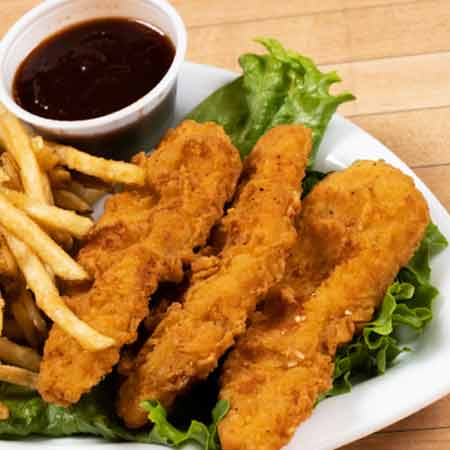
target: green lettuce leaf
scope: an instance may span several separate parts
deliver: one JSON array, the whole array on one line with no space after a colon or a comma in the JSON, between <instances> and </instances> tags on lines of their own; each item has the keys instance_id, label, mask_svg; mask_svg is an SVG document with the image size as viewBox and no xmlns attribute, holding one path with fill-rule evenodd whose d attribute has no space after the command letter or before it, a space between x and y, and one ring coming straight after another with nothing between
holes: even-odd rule
<instances>
[{"instance_id":1,"label":"green lettuce leaf","mask_svg":"<svg viewBox=\"0 0 450 450\"><path fill-rule=\"evenodd\" d=\"M256 40L267 49L268 55L245 54L240 57L239 61L243 71L242 76L213 93L191 112L187 117L200 122L213 121L222 125L240 151L243 158L248 155L258 139L269 129L280 124L300 123L312 129L313 137L313 149L310 161L311 166L329 121L339 105L355 98L349 92L334 96L329 93L330 86L341 80L335 72L322 73L310 59L292 51L284 49L280 43L272 39L261 38Z\"/></svg>"},{"instance_id":2,"label":"green lettuce leaf","mask_svg":"<svg viewBox=\"0 0 450 450\"><path fill-rule=\"evenodd\" d=\"M157 402L144 402L143 406L149 413L149 419L156 425L149 431L135 431L127 429L116 415L113 402L115 389L111 381L107 380L86 395L75 405L64 408L45 402L36 392L6 383L0 383L0 400L9 408L10 414L9 419L0 421L0 434L3 439L21 438L33 435L52 437L60 437L76 435L90 435L99 436L111 441L132 441L144 443L150 443L173 446L178 446L188 441L197 442L203 450L220 450L216 431L218 422L225 416L229 408L228 402L219 401L213 410L211 425L207 426L200 422L193 420L188 430L184 432L177 429L168 422L166 412Z\"/></svg>"},{"instance_id":3,"label":"green lettuce leaf","mask_svg":"<svg viewBox=\"0 0 450 450\"><path fill-rule=\"evenodd\" d=\"M0 383L0 400L9 408L10 416L8 420L0 421L0 434L11 438L15 436L43 435L52 437L61 436L67 436L79 434L89 434L102 436L108 439L127 439L131 438L126 430L111 415L111 411L115 411L111 399L110 390L107 385L103 384L81 399L79 403L68 408L59 407L45 402L36 392L5 383Z\"/></svg>"},{"instance_id":4,"label":"green lettuce leaf","mask_svg":"<svg viewBox=\"0 0 450 450\"><path fill-rule=\"evenodd\" d=\"M146 401L141 404L144 409L149 412L148 418L154 425L150 433L151 441L161 443L171 447L178 447L187 442L196 442L205 450L220 450L220 445L217 434L217 425L225 416L229 409L229 403L221 399L212 411L212 423L208 427L203 423L193 420L187 431L182 431L173 426L167 419L167 414L163 407L156 401Z\"/></svg>"},{"instance_id":5,"label":"green lettuce leaf","mask_svg":"<svg viewBox=\"0 0 450 450\"><path fill-rule=\"evenodd\" d=\"M332 389L323 395L321 399L349 392L354 382L370 378L384 373L399 355L409 349L400 345L399 331L403 327L409 328L420 334L432 318L432 304L439 292L431 283L430 278L431 269L429 263L431 257L446 248L448 244L447 240L440 232L436 225L429 224L422 242L407 266L400 271L395 282L388 289L381 306L375 316L374 320L365 325L361 334L355 337L352 342L339 348L336 357L333 385Z\"/></svg>"}]
</instances>

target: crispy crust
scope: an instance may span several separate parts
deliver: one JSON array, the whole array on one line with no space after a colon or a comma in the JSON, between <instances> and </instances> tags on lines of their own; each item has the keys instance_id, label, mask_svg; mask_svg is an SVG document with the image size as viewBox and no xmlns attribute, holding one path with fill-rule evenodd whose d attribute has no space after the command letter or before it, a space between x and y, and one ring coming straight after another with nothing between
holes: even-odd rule
<instances>
[{"instance_id":1,"label":"crispy crust","mask_svg":"<svg viewBox=\"0 0 450 450\"><path fill-rule=\"evenodd\" d=\"M361 161L344 171L330 175L318 185L305 200L298 224L299 239L288 261L285 278L269 295L262 309L254 315L248 332L239 341L225 363L220 398L231 401L231 410L218 427L223 450L277 450L287 443L300 423L309 416L319 395L331 387L334 357L338 346L351 340L357 325L371 320L374 310L380 303L387 288L394 279L400 268L408 262L423 237L429 218L426 202L410 178L383 162Z\"/></svg>"},{"instance_id":2,"label":"crispy crust","mask_svg":"<svg viewBox=\"0 0 450 450\"><path fill-rule=\"evenodd\" d=\"M119 345L104 351L91 353L84 350L58 327L54 325L46 343L38 385L39 392L45 400L65 406L76 402L108 373L118 361L120 348L136 340L138 324L148 315L148 299L161 281L182 281L184 264L189 264L193 257L193 249L205 244L211 228L222 217L224 205L233 195L241 170L239 154L222 128L214 124L199 124L189 121L170 131L159 147L150 157L138 156L135 161L147 168L148 186L145 190L122 192L111 197L107 203L105 213L90 235L77 260L94 276L93 286L72 289L66 300L77 315L102 333L115 339Z\"/></svg>"},{"instance_id":3,"label":"crispy crust","mask_svg":"<svg viewBox=\"0 0 450 450\"><path fill-rule=\"evenodd\" d=\"M146 414L139 406L140 400L157 399L169 408L176 396L195 382L205 378L217 365L218 360L234 342L235 338L245 331L247 318L254 310L256 305L283 276L286 257L296 238L294 219L300 208L300 187L311 146L311 132L301 126L281 126L273 129L262 137L245 163L243 175L236 198L215 233L214 244L216 255L206 256L195 264L192 284L180 302L172 305L167 315L137 358L137 368L121 387L118 404L118 412L129 427L138 427L146 423Z\"/></svg>"}]
</instances>

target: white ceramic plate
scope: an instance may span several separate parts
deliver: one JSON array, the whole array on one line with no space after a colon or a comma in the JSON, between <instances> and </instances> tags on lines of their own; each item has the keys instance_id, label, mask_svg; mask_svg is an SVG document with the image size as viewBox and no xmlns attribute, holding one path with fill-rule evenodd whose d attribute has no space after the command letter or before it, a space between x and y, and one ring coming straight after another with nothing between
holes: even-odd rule
<instances>
[{"instance_id":1,"label":"white ceramic plate","mask_svg":"<svg viewBox=\"0 0 450 450\"><path fill-rule=\"evenodd\" d=\"M450 392L450 250L448 249L432 260L432 280L442 293L435 303L433 321L424 334L414 343L415 351L406 355L384 375L356 386L350 394L326 400L315 409L311 418L301 426L286 450L331 450L370 434L419 410ZM335 115L329 126L318 155L317 168L324 171L344 169L357 159L382 159L414 177L418 189L422 191L428 202L433 220L445 235L450 239L450 216L436 198L405 164L383 145L358 127L339 115ZM235 73L207 66L185 63L179 80L178 101L175 122L179 121L205 97L220 86L236 77ZM0 450L23 450L32 445L37 450L60 447L83 450L87 448L114 449L132 450L142 446L149 450L160 450L161 446L127 443L108 443L102 440L87 438L65 439L38 439L0 443Z\"/></svg>"}]
</instances>

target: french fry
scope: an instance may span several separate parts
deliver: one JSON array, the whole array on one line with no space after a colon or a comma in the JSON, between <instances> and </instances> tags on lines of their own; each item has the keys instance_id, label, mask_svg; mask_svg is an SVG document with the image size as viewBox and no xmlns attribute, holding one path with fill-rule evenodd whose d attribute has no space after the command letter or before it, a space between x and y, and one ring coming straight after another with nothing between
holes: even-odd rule
<instances>
[{"instance_id":1,"label":"french fry","mask_svg":"<svg viewBox=\"0 0 450 450\"><path fill-rule=\"evenodd\" d=\"M25 387L35 390L37 385L38 375L35 373L25 369L17 367L6 365L0 365L0 380L13 384L19 385Z\"/></svg>"},{"instance_id":2,"label":"french fry","mask_svg":"<svg viewBox=\"0 0 450 450\"><path fill-rule=\"evenodd\" d=\"M49 188L46 184L45 177L40 168L33 150L30 143L30 139L22 124L15 116L8 112L6 112L0 115L0 128L7 150L13 157L19 167L21 179L25 192L32 198L43 203L50 202L49 195Z\"/></svg>"},{"instance_id":3,"label":"french fry","mask_svg":"<svg viewBox=\"0 0 450 450\"><path fill-rule=\"evenodd\" d=\"M26 340L26 338L22 330L15 319L13 318L4 318L4 322L3 326L4 336L5 336L16 341L21 341Z\"/></svg>"},{"instance_id":4,"label":"french fry","mask_svg":"<svg viewBox=\"0 0 450 450\"><path fill-rule=\"evenodd\" d=\"M72 237L68 232L60 230L52 229L54 230L48 230L49 234L53 240L57 243L67 252L68 252L73 248L74 242L73 238Z\"/></svg>"},{"instance_id":5,"label":"french fry","mask_svg":"<svg viewBox=\"0 0 450 450\"><path fill-rule=\"evenodd\" d=\"M92 220L86 217L78 215L72 211L53 206L47 205L33 201L29 197L22 193L5 188L0 187L0 193L4 195L13 205L27 213L33 219L41 225L49 229L66 231L77 238L82 240L93 226Z\"/></svg>"},{"instance_id":6,"label":"french fry","mask_svg":"<svg viewBox=\"0 0 450 450\"><path fill-rule=\"evenodd\" d=\"M84 186L76 181L72 181L68 186L68 190L72 192L79 197L87 202L91 206L93 205L101 198L106 194L106 190L97 189Z\"/></svg>"},{"instance_id":7,"label":"french fry","mask_svg":"<svg viewBox=\"0 0 450 450\"><path fill-rule=\"evenodd\" d=\"M72 180L85 187L104 191L105 192L114 192L114 183L109 183L105 181L95 177L76 171L71 171Z\"/></svg>"},{"instance_id":8,"label":"french fry","mask_svg":"<svg viewBox=\"0 0 450 450\"><path fill-rule=\"evenodd\" d=\"M76 339L83 348L92 352L103 350L111 347L116 344L115 340L109 337L102 335L87 324L79 319L67 306L61 298L55 285L52 281L44 266L37 256L31 251L29 247L14 236L8 233L6 237L9 245L26 280L27 284L34 294L36 299L37 304L47 315L51 319L69 335Z\"/></svg>"},{"instance_id":9,"label":"french fry","mask_svg":"<svg viewBox=\"0 0 450 450\"><path fill-rule=\"evenodd\" d=\"M16 298L9 303L9 308L14 318L21 330L28 344L32 347L36 349L40 346L40 339L32 321L28 314L26 309L22 302Z\"/></svg>"},{"instance_id":10,"label":"french fry","mask_svg":"<svg viewBox=\"0 0 450 450\"><path fill-rule=\"evenodd\" d=\"M0 166L0 185L6 183L10 181L10 178L4 169Z\"/></svg>"},{"instance_id":11,"label":"french fry","mask_svg":"<svg viewBox=\"0 0 450 450\"><path fill-rule=\"evenodd\" d=\"M18 274L18 270L16 262L8 247L4 237L0 231L0 275L11 279L15 278Z\"/></svg>"},{"instance_id":12,"label":"french fry","mask_svg":"<svg viewBox=\"0 0 450 450\"><path fill-rule=\"evenodd\" d=\"M5 152L0 155L0 161L2 168L8 177L10 179L2 184L10 188L15 190L22 191L23 189L22 182L20 176L19 170L12 156L9 153Z\"/></svg>"},{"instance_id":13,"label":"french fry","mask_svg":"<svg viewBox=\"0 0 450 450\"><path fill-rule=\"evenodd\" d=\"M109 160L91 155L80 151L72 147L61 145L54 145L53 149L61 161L61 164L85 174L99 178L110 183L120 183L140 186L144 186L146 181L146 173L145 169L134 164L124 162Z\"/></svg>"},{"instance_id":14,"label":"french fry","mask_svg":"<svg viewBox=\"0 0 450 450\"><path fill-rule=\"evenodd\" d=\"M46 147L45 142L42 136L36 135L30 137L30 140L33 151L35 151L35 153L40 151ZM38 160L39 162L39 157Z\"/></svg>"},{"instance_id":15,"label":"french fry","mask_svg":"<svg viewBox=\"0 0 450 450\"><path fill-rule=\"evenodd\" d=\"M66 280L84 280L90 277L83 268L66 253L34 222L22 211L9 202L3 194L0 194L0 222L4 228L28 245L52 270L57 275ZM9 244L8 236L6 236L9 248L14 253Z\"/></svg>"},{"instance_id":16,"label":"french fry","mask_svg":"<svg viewBox=\"0 0 450 450\"><path fill-rule=\"evenodd\" d=\"M40 355L33 349L19 345L4 337L0 337L0 360L12 365L21 367L30 370L38 373L41 359Z\"/></svg>"},{"instance_id":17,"label":"french fry","mask_svg":"<svg viewBox=\"0 0 450 450\"><path fill-rule=\"evenodd\" d=\"M56 278L54 273L52 269L48 265L44 263L44 266L50 278L55 285L56 282Z\"/></svg>"},{"instance_id":18,"label":"french fry","mask_svg":"<svg viewBox=\"0 0 450 450\"><path fill-rule=\"evenodd\" d=\"M78 196L74 193L70 191L62 189L54 190L54 194L55 204L59 207L68 210L75 211L81 213L88 213L92 211L91 206L83 199Z\"/></svg>"},{"instance_id":19,"label":"french fry","mask_svg":"<svg viewBox=\"0 0 450 450\"><path fill-rule=\"evenodd\" d=\"M36 349L40 347L44 335L40 334L29 311L29 301L33 301L30 291L27 289L25 281L22 276L21 279L22 282L19 286L19 291L13 299L11 303L11 310L14 317L22 330L26 340L30 346Z\"/></svg>"},{"instance_id":20,"label":"french fry","mask_svg":"<svg viewBox=\"0 0 450 450\"><path fill-rule=\"evenodd\" d=\"M71 181L71 173L66 169L62 167L58 166L48 172L48 176L50 181L50 183L53 189L58 188L58 189L63 188L67 188Z\"/></svg>"},{"instance_id":21,"label":"french fry","mask_svg":"<svg viewBox=\"0 0 450 450\"><path fill-rule=\"evenodd\" d=\"M52 189L49 179L46 173L42 173L42 183L45 195L45 199L47 204L52 205L54 205L54 201Z\"/></svg>"},{"instance_id":22,"label":"french fry","mask_svg":"<svg viewBox=\"0 0 450 450\"><path fill-rule=\"evenodd\" d=\"M46 338L48 333L47 324L41 312L37 307L31 293L24 287L21 292L19 299L24 306L26 310L28 315L34 326L37 331L42 338ZM0 354L0 360L2 359Z\"/></svg>"},{"instance_id":23,"label":"french fry","mask_svg":"<svg viewBox=\"0 0 450 450\"><path fill-rule=\"evenodd\" d=\"M9 409L4 403L0 402L0 420L5 420L9 419L10 415L10 413Z\"/></svg>"},{"instance_id":24,"label":"french fry","mask_svg":"<svg viewBox=\"0 0 450 450\"><path fill-rule=\"evenodd\" d=\"M38 161L40 167L43 172L48 172L55 168L60 162L58 157L46 144L44 140L41 136L35 136L31 138L31 145L34 152Z\"/></svg>"},{"instance_id":25,"label":"french fry","mask_svg":"<svg viewBox=\"0 0 450 450\"><path fill-rule=\"evenodd\" d=\"M55 241L62 246L64 250L69 251L73 246L73 239L71 235L64 230L58 229L50 229L49 234L52 238ZM47 204L54 205L54 201L52 189L50 182L50 179L47 173L44 173L44 184L47 196ZM38 138L43 146L43 139L39 137L34 137L35 142ZM40 224L43 225L45 229L45 224ZM42 147L45 149L47 147ZM44 154L40 156L45 156ZM70 173L69 178L70 180Z\"/></svg>"}]
</instances>

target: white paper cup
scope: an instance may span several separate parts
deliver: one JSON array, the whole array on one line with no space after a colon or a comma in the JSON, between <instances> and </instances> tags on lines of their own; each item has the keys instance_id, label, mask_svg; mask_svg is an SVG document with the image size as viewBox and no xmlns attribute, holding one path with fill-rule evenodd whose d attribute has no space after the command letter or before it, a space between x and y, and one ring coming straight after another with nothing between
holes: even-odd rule
<instances>
[{"instance_id":1,"label":"white paper cup","mask_svg":"<svg viewBox=\"0 0 450 450\"><path fill-rule=\"evenodd\" d=\"M174 8L164 0L47 0L23 16L9 31L3 39L0 48L0 100L8 110L48 138L75 144L94 153L102 152L111 157L126 159L142 147L150 149L162 135L174 112L176 91L176 81L185 57L187 42L186 30L183 21ZM15 102L12 93L14 78L18 68L27 55L46 38L67 27L77 23L98 18L109 18L122 17L141 21L154 25L165 33L172 41L176 49L174 60L169 70L157 86L146 95L134 103L116 112L98 118L76 121L61 121L44 118L33 114L25 110Z\"/></svg>"}]
</instances>

